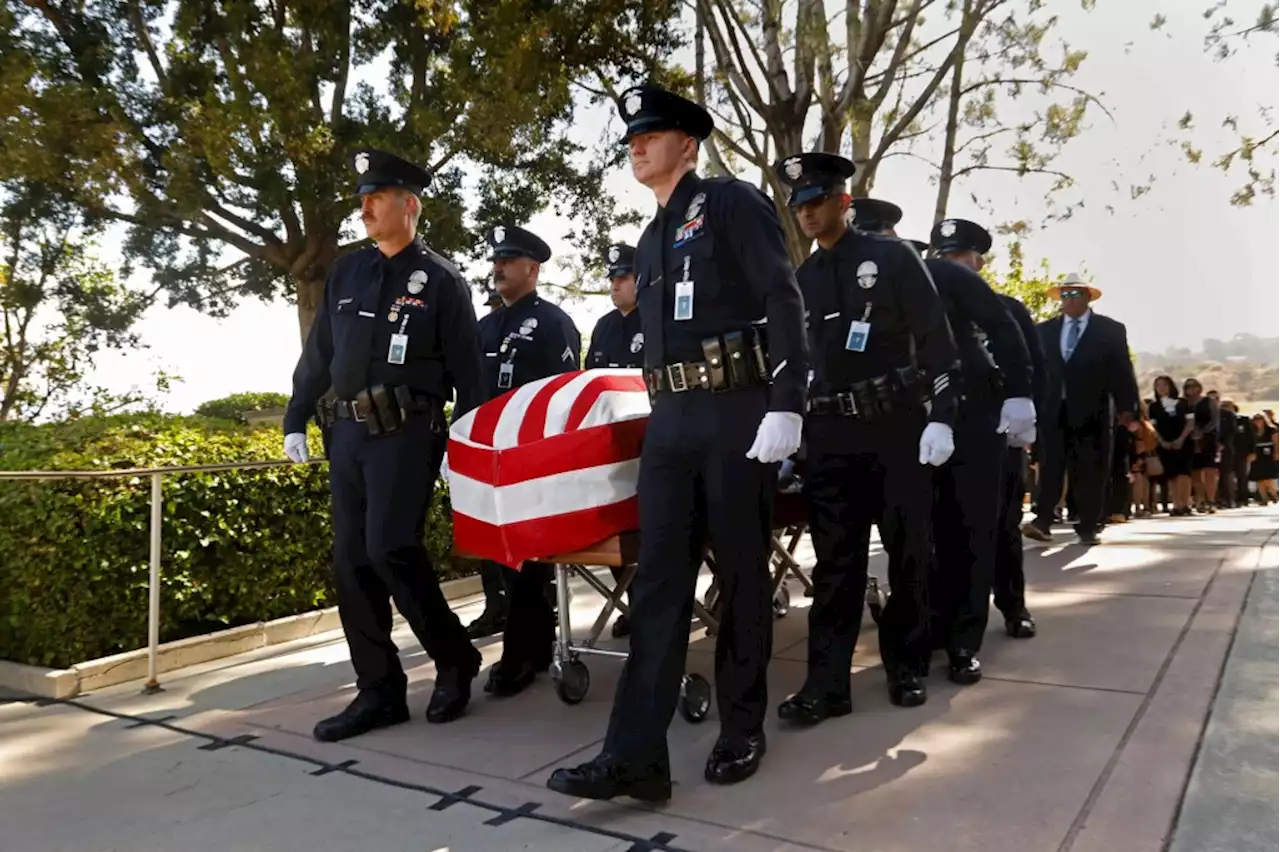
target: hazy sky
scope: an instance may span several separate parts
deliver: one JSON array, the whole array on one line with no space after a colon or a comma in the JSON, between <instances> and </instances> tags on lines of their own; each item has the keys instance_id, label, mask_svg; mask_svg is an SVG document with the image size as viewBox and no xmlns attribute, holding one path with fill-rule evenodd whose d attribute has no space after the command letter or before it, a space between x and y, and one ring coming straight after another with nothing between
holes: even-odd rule
<instances>
[{"instance_id":1,"label":"hazy sky","mask_svg":"<svg viewBox=\"0 0 1280 852\"><path fill-rule=\"evenodd\" d=\"M1062 8L1057 38L1090 52L1073 84L1103 95L1117 122L1094 112L1089 130L1071 144L1056 166L1074 176L1087 206L1071 220L1034 235L1025 243L1030 261L1048 258L1055 271L1081 270L1105 292L1096 309L1127 323L1131 346L1148 351L1181 344L1197 350L1205 337L1228 338L1238 332L1277 335L1280 223L1275 202L1263 200L1250 208L1233 208L1227 200L1238 182L1214 169L1187 165L1179 152L1159 142L1186 109L1196 115L1206 153L1220 150L1230 137L1216 128L1225 113L1253 119L1259 105L1276 108L1275 38L1262 40L1227 63L1216 62L1202 53L1204 0L1100 0L1092 14L1081 13L1077 0L1051 0ZM147 351L103 356L94 380L119 391L142 382L159 366L183 378L164 402L169 410L188 411L203 401L238 391L263 390L290 391L290 377L300 349L293 305L252 301L219 322L187 309L152 309L139 326ZM997 219L1036 218L1045 210L1046 180L980 173L952 194L949 215L991 221L969 198L969 190L996 201ZM898 203L906 212L899 234L927 239L936 190L928 182L928 167L904 157L884 162L872 194ZM625 172L610 177L610 186L624 202L646 212L653 210L652 197ZM568 307L584 336L612 305L602 297ZM529 223L560 255L571 250L560 237L567 223L547 213ZM620 131L619 119L603 109L581 116L583 136L594 139L606 124ZM1145 181L1150 173L1159 178L1151 192L1136 201L1128 200L1128 185ZM1146 24L1159 12L1170 20L1162 34L1150 33ZM616 238L634 243L638 228L617 233ZM554 260L543 276L555 281Z\"/></svg>"}]
</instances>

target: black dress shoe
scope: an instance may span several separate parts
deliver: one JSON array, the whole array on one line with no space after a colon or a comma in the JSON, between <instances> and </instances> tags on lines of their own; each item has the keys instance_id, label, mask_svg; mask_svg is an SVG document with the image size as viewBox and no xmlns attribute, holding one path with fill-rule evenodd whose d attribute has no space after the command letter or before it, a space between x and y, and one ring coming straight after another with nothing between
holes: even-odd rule
<instances>
[{"instance_id":1,"label":"black dress shoe","mask_svg":"<svg viewBox=\"0 0 1280 852\"><path fill-rule=\"evenodd\" d=\"M766 751L765 735L761 732L753 735L732 737L722 736L718 739L707 761L703 776L708 782L718 784L731 784L743 781L755 774Z\"/></svg>"},{"instance_id":2,"label":"black dress shoe","mask_svg":"<svg viewBox=\"0 0 1280 852\"><path fill-rule=\"evenodd\" d=\"M515 662L500 662L492 667L483 691L496 697L511 697L523 691L533 683L540 672L545 672L551 663L538 663L523 660Z\"/></svg>"},{"instance_id":3,"label":"black dress shoe","mask_svg":"<svg viewBox=\"0 0 1280 852\"><path fill-rule=\"evenodd\" d=\"M656 764L646 766L622 761L603 754L588 763L575 767L556 769L545 783L550 790L574 797L606 801L622 795L646 802L665 802L671 798L672 788L669 770Z\"/></svg>"},{"instance_id":4,"label":"black dress shoe","mask_svg":"<svg viewBox=\"0 0 1280 852\"><path fill-rule=\"evenodd\" d=\"M889 676L888 689L890 701L896 706L909 707L921 706L927 702L927 689L913 667L905 666Z\"/></svg>"},{"instance_id":5,"label":"black dress shoe","mask_svg":"<svg viewBox=\"0 0 1280 852\"><path fill-rule=\"evenodd\" d=\"M948 679L955 683L962 685L971 685L980 681L982 677L981 664L973 653L965 649L961 649L949 652L949 662Z\"/></svg>"},{"instance_id":6,"label":"black dress shoe","mask_svg":"<svg viewBox=\"0 0 1280 852\"><path fill-rule=\"evenodd\" d=\"M1010 638L1027 639L1035 637L1037 630L1036 625L1029 613L1024 610L1020 613L1016 613L1011 616L1005 615L1005 627L1006 633Z\"/></svg>"},{"instance_id":7,"label":"black dress shoe","mask_svg":"<svg viewBox=\"0 0 1280 852\"><path fill-rule=\"evenodd\" d=\"M507 616L505 609L494 607L486 607L483 613L474 621L469 624L466 629L469 638L474 640L500 634L505 631Z\"/></svg>"},{"instance_id":8,"label":"black dress shoe","mask_svg":"<svg viewBox=\"0 0 1280 852\"><path fill-rule=\"evenodd\" d=\"M612 626L611 634L613 638L621 638L629 636L631 631L629 617L625 614L620 614Z\"/></svg>"},{"instance_id":9,"label":"black dress shoe","mask_svg":"<svg viewBox=\"0 0 1280 852\"><path fill-rule=\"evenodd\" d=\"M313 730L314 739L324 742L335 742L363 734L377 729L407 722L410 717L404 695L394 697L370 690L360 692L347 708L340 713L317 723Z\"/></svg>"},{"instance_id":10,"label":"black dress shoe","mask_svg":"<svg viewBox=\"0 0 1280 852\"><path fill-rule=\"evenodd\" d=\"M463 716L469 703L471 692L471 683L479 671L482 659L480 653L473 650L468 660L457 666L440 669L437 674L435 687L426 712L428 722L437 724L451 722Z\"/></svg>"},{"instance_id":11,"label":"black dress shoe","mask_svg":"<svg viewBox=\"0 0 1280 852\"><path fill-rule=\"evenodd\" d=\"M846 696L832 696L806 692L803 690L780 704L777 711L779 718L784 721L803 726L810 726L818 724L828 718L844 716L852 712L851 699Z\"/></svg>"},{"instance_id":12,"label":"black dress shoe","mask_svg":"<svg viewBox=\"0 0 1280 852\"><path fill-rule=\"evenodd\" d=\"M1079 543L1086 546L1100 545L1101 541L1097 531L1083 531L1078 533Z\"/></svg>"}]
</instances>

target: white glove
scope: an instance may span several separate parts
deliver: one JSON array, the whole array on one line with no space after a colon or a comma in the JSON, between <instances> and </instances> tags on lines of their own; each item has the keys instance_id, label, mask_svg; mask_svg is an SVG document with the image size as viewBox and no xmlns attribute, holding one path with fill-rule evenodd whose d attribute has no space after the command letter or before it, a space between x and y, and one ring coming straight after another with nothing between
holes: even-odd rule
<instances>
[{"instance_id":1,"label":"white glove","mask_svg":"<svg viewBox=\"0 0 1280 852\"><path fill-rule=\"evenodd\" d=\"M1018 448L1029 446L1035 442L1037 435L1036 426L1033 424L1024 431L1019 432L1009 431L1007 438L1008 446Z\"/></svg>"},{"instance_id":2,"label":"white glove","mask_svg":"<svg viewBox=\"0 0 1280 852\"><path fill-rule=\"evenodd\" d=\"M930 422L924 429L920 439L919 448L919 463L940 466L949 460L954 451L954 444L953 431L951 427L942 423Z\"/></svg>"},{"instance_id":3,"label":"white glove","mask_svg":"<svg viewBox=\"0 0 1280 852\"><path fill-rule=\"evenodd\" d=\"M449 470L447 450L446 450L442 457L439 474L442 479L448 482Z\"/></svg>"},{"instance_id":4,"label":"white glove","mask_svg":"<svg viewBox=\"0 0 1280 852\"><path fill-rule=\"evenodd\" d=\"M1004 400L1001 411L999 425L997 430L998 434L1023 434L1030 428L1034 428L1036 421L1036 413L1033 402L1030 398L1017 397Z\"/></svg>"},{"instance_id":5,"label":"white glove","mask_svg":"<svg viewBox=\"0 0 1280 852\"><path fill-rule=\"evenodd\" d=\"M307 445L307 436L303 433L290 433L285 435L284 442L284 449L286 456L294 462L299 463L309 461L309 453Z\"/></svg>"},{"instance_id":6,"label":"white glove","mask_svg":"<svg viewBox=\"0 0 1280 852\"><path fill-rule=\"evenodd\" d=\"M766 414L760 423L754 443L746 454L747 458L754 459L766 464L780 462L796 452L801 443L803 418L799 414L788 412L771 412Z\"/></svg>"}]
</instances>

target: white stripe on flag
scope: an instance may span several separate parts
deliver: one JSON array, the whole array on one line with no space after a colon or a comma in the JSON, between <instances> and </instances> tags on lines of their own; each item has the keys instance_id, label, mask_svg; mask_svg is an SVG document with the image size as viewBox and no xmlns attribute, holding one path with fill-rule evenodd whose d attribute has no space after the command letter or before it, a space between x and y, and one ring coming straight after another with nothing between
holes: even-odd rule
<instances>
[{"instance_id":1,"label":"white stripe on flag","mask_svg":"<svg viewBox=\"0 0 1280 852\"><path fill-rule=\"evenodd\" d=\"M639 468L639 458L567 472L498 488L450 471L450 499L454 511L482 522L499 526L604 506L619 502L635 495Z\"/></svg>"}]
</instances>

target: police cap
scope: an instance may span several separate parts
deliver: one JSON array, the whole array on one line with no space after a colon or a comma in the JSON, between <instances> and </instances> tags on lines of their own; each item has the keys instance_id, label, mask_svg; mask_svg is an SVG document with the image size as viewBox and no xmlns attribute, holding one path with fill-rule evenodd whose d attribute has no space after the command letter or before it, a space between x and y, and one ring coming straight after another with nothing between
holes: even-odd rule
<instances>
[{"instance_id":1,"label":"police cap","mask_svg":"<svg viewBox=\"0 0 1280 852\"><path fill-rule=\"evenodd\" d=\"M492 249L489 260L519 257L528 257L540 263L546 262L551 257L551 250L543 240L531 232L517 226L507 225L497 225L490 230L487 240Z\"/></svg>"},{"instance_id":2,"label":"police cap","mask_svg":"<svg viewBox=\"0 0 1280 852\"><path fill-rule=\"evenodd\" d=\"M432 179L424 169L393 154L371 148L364 148L356 151L352 156L352 167L357 176L357 194L364 195L385 187L400 187L419 196Z\"/></svg>"},{"instance_id":3,"label":"police cap","mask_svg":"<svg viewBox=\"0 0 1280 852\"><path fill-rule=\"evenodd\" d=\"M620 116L628 125L622 141L627 143L633 136L664 130L680 130L700 141L705 140L714 128L714 122L709 112L696 103L657 86L646 84L626 90L617 101Z\"/></svg>"},{"instance_id":4,"label":"police cap","mask_svg":"<svg viewBox=\"0 0 1280 852\"><path fill-rule=\"evenodd\" d=\"M914 247L922 256L925 255L929 248L929 244L923 241L912 239L906 239L905 241Z\"/></svg>"},{"instance_id":5,"label":"police cap","mask_svg":"<svg viewBox=\"0 0 1280 852\"><path fill-rule=\"evenodd\" d=\"M992 238L990 232L973 222L962 219L945 219L936 224L932 230L930 239L932 247L941 252L954 251L973 251L983 255L992 247Z\"/></svg>"},{"instance_id":6,"label":"police cap","mask_svg":"<svg viewBox=\"0 0 1280 852\"><path fill-rule=\"evenodd\" d=\"M789 203L793 207L818 199L843 192L846 180L854 175L856 168L852 161L836 154L815 152L789 156L775 162L774 169L780 180L791 188Z\"/></svg>"},{"instance_id":7,"label":"police cap","mask_svg":"<svg viewBox=\"0 0 1280 852\"><path fill-rule=\"evenodd\" d=\"M860 230L870 232L879 232L885 229L894 227L901 219L903 215L901 208L890 202L866 197L853 199L854 218L853 223L854 227Z\"/></svg>"},{"instance_id":8,"label":"police cap","mask_svg":"<svg viewBox=\"0 0 1280 852\"><path fill-rule=\"evenodd\" d=\"M633 274L634 270L634 262L635 248L625 244L614 244L609 246L606 255L607 277L611 278Z\"/></svg>"}]
</instances>

